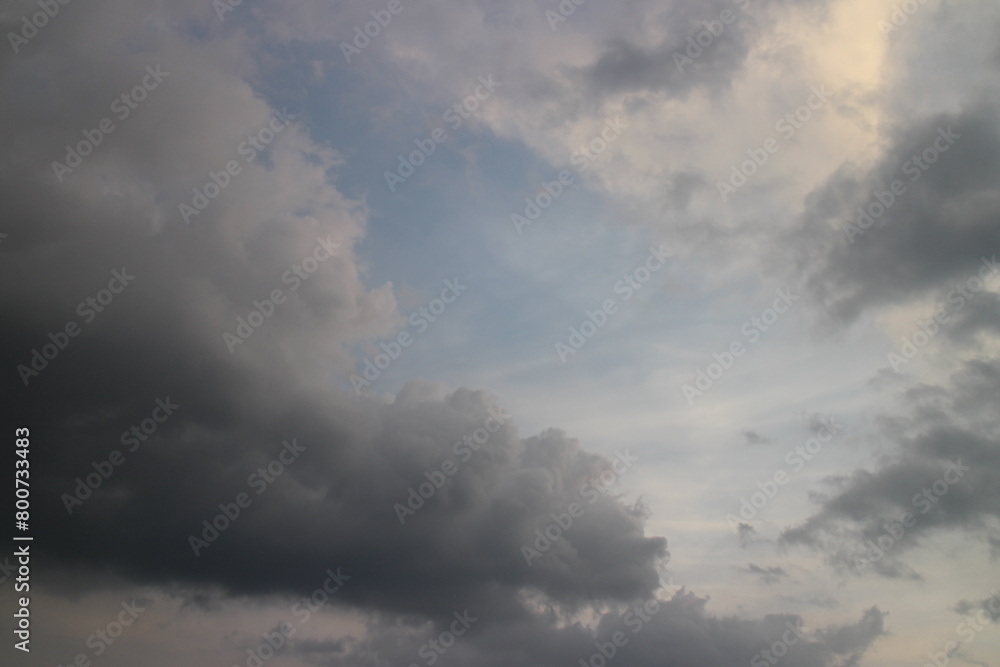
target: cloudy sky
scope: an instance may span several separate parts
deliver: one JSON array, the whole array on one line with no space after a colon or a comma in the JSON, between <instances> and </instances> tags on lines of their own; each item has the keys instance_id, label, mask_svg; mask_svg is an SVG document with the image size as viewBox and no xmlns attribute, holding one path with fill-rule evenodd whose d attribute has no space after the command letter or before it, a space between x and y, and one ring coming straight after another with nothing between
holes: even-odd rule
<instances>
[{"instance_id":1,"label":"cloudy sky","mask_svg":"<svg viewBox=\"0 0 1000 667\"><path fill-rule=\"evenodd\" d=\"M0 8L5 44L0 50L0 296L6 516L13 516L15 474L31 484L28 529L8 528L0 578L5 617L4 665L180 667L613 666L803 667L997 664L1000 648L1000 148L1000 5L986 0L473 0L179 0L172 2L13 0ZM15 649L14 614L30 595L30 653ZM15 534L30 537L30 590L18 582ZM16 463L16 428L29 429L29 466Z\"/></svg>"}]
</instances>

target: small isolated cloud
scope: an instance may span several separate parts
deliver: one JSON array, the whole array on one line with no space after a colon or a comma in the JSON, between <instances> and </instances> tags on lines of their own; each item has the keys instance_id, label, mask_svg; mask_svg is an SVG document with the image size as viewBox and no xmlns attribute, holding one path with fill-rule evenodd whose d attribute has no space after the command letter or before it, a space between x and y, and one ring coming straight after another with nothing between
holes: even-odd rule
<instances>
[{"instance_id":1,"label":"small isolated cloud","mask_svg":"<svg viewBox=\"0 0 1000 667\"><path fill-rule=\"evenodd\" d=\"M739 568L741 572L758 576L761 582L769 585L777 583L789 576L787 572L782 567L778 566L762 567L750 562L746 568Z\"/></svg>"},{"instance_id":2,"label":"small isolated cloud","mask_svg":"<svg viewBox=\"0 0 1000 667\"><path fill-rule=\"evenodd\" d=\"M771 440L752 430L743 430L742 433L747 443L752 445L767 444L771 442Z\"/></svg>"}]
</instances>

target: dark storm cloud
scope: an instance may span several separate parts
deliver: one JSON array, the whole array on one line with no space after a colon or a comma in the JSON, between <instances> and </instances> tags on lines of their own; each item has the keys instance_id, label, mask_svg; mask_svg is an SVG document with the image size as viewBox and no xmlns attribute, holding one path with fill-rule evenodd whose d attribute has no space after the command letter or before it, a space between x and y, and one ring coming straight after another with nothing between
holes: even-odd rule
<instances>
[{"instance_id":1,"label":"dark storm cloud","mask_svg":"<svg viewBox=\"0 0 1000 667\"><path fill-rule=\"evenodd\" d=\"M993 481L1000 472L1000 455L995 433L995 398L1000 388L1000 363L968 362L946 387L918 386L900 395L908 410L904 415L883 420L882 437L895 445L895 455L887 456L875 470L858 470L848 476L831 481L832 493L812 496L820 505L819 510L801 524L784 530L780 542L785 545L805 545L825 552L837 567L860 574L870 571L891 578L921 578L905 563L904 554L938 531L960 528L989 545L998 538L991 526L1000 515L1000 492Z\"/></svg>"},{"instance_id":2,"label":"dark storm cloud","mask_svg":"<svg viewBox=\"0 0 1000 667\"><path fill-rule=\"evenodd\" d=\"M930 293L942 295L977 275L983 260L1000 252L1000 223L997 212L1000 201L1000 113L995 105L982 100L956 113L901 121L888 138L888 148L873 167L860 173L854 165L846 164L808 197L800 228L790 241L800 250L796 268L804 287L832 321L849 323L870 307L899 302ZM964 328L990 326L992 314L979 306L976 315L966 313ZM893 181L903 186L900 194L891 194ZM870 223L857 208L875 213Z\"/></svg>"},{"instance_id":3,"label":"dark storm cloud","mask_svg":"<svg viewBox=\"0 0 1000 667\"><path fill-rule=\"evenodd\" d=\"M390 401L336 389L353 360L344 347L389 331L398 318L391 286L367 287L352 247L364 234L365 207L335 189L341 156L315 143L294 121L251 164L237 148L280 111L256 93L252 38L219 22L203 2L150 7L110 2L68 6L22 53L0 55L3 126L19 128L0 137L0 195L6 210L0 256L0 306L6 319L0 338L4 424L32 426L33 520L45 529L34 556L50 576L74 582L62 592L99 589L111 579L183 592L189 611L225 614L221 599L291 599L314 592L331 569L346 578L333 604L373 620L369 639L292 642L299 655L326 664L362 664L383 656L413 661L419 646L465 608L483 620L454 654L481 665L574 663L636 617L621 608L603 614L597 631L562 622L573 612L648 599L660 589L660 569L669 556L665 539L645 535L645 509L607 493L583 494L611 469L627 483L628 476L560 430L521 435L493 397L465 388L449 392L422 382L410 382ZM623 664L742 664L787 634L790 614L747 620L710 616L704 599L685 592L663 601L621 653ZM787 652L797 666L822 667L852 661L883 633L880 613L872 609L858 623L814 632ZM621 71L626 88L669 88L673 77L658 72L668 52L617 44L586 74L599 90L617 90L609 75ZM118 96L136 86L158 64L168 77L63 179L51 167L101 122ZM735 29L730 47L720 42L691 74L707 80L736 66L747 49ZM187 224L178 210L232 161L241 168ZM341 246L294 290L283 273L315 253L321 238ZM536 532L564 519L575 501L584 511L529 565L521 547L538 545ZM78 305L103 292L113 271L136 276L89 320ZM398 511L422 484L434 484L447 458L459 469L410 515ZM255 308L267 314L246 341L229 349L225 337ZM203 524L232 509L242 493L252 501L213 536ZM499 425L467 459L457 444L489 423ZM129 434L166 408L173 406L131 451ZM61 349L26 375L17 370L58 340ZM80 486L93 473L101 478L93 491ZM285 300L260 306L281 288ZM80 334L60 338L70 322ZM115 450L124 460L108 469ZM261 473L278 460L280 472Z\"/></svg>"},{"instance_id":4,"label":"dark storm cloud","mask_svg":"<svg viewBox=\"0 0 1000 667\"><path fill-rule=\"evenodd\" d=\"M577 500L584 485L611 465L556 430L522 440L507 415L477 453L452 447L487 424L492 403L481 393L463 389L448 395L419 382L405 387L393 402L348 396L330 386L350 368L343 345L389 328L395 316L390 288L365 289L349 245L362 234L363 206L342 197L331 184L338 158L317 146L292 122L253 163L238 150L247 136L268 125L275 114L240 77L228 73L244 46L239 38L196 46L161 29L172 17L143 22L128 5L88 7L55 54L4 56L8 87L35 74L54 84L37 88L32 106L4 105L2 122L22 129L3 138L2 197L9 211L0 274L4 286L0 301L8 320L2 334L3 394L38 441L35 518L54 536L38 553L53 566L76 571L106 571L139 583L220 587L232 594L309 593L325 570L340 567L352 578L339 599L357 607L449 615L455 596L496 616L519 613L516 592L527 587L568 602L648 596L658 587L657 563L667 558L665 539L644 536L642 511L601 492L585 502L586 512L539 558L528 566L520 549ZM149 63L161 63L166 79L61 182L50 167L105 117L115 96L142 80ZM447 457L460 464L460 472L402 526L396 509ZM188 225L177 209L231 160L241 167ZM215 541L194 549L188 536L206 537L205 525L243 492L253 500ZM106 287L113 270L135 277L92 317L77 306ZM295 285L284 273L315 253L325 239L343 248ZM59 353L27 374L36 351L55 344L70 321L80 328ZM267 316L245 341L234 345L223 338L256 308ZM125 456L92 493L78 481L106 469L113 449ZM162 421L140 442L126 432L153 416ZM104 33L111 15L138 31L117 37ZM273 482L257 471L282 456L287 457ZM259 307L279 288L285 300Z\"/></svg>"},{"instance_id":5,"label":"dark storm cloud","mask_svg":"<svg viewBox=\"0 0 1000 667\"><path fill-rule=\"evenodd\" d=\"M588 663L593 655L612 655L614 661L639 667L668 664L720 667L749 663L755 659L769 665L761 653L786 640L783 662L801 667L819 667L854 664L875 639L884 634L883 615L877 608L868 609L857 623L831 626L813 631L802 631L802 619L794 615L770 615L760 620L713 617L704 610L707 600L683 590L669 598L655 602L641 600L603 614L594 630L577 623L561 623L563 616L552 610L488 625L472 626L468 634L458 637L443 659L486 667L516 664L534 667ZM448 630L448 625L407 627L386 619L370 626L368 639L351 642L346 655L339 655L340 642L292 642L291 652L317 659L317 663L334 667L374 664L421 664L420 651L435 653L429 642ZM609 645L616 632L620 632L619 646ZM479 614L477 624L486 620Z\"/></svg>"}]
</instances>

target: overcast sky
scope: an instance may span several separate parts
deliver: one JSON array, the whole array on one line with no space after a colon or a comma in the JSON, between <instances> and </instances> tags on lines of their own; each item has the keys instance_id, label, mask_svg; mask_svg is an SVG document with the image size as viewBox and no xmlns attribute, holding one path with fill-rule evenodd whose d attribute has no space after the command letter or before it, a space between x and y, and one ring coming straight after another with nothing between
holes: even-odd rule
<instances>
[{"instance_id":1,"label":"overcast sky","mask_svg":"<svg viewBox=\"0 0 1000 667\"><path fill-rule=\"evenodd\" d=\"M128 667L694 666L883 667L997 664L1000 635L1000 4L986 0L474 0L179 0L172 2L14 0L0 8L0 293L5 476L15 477L14 428L30 428L31 653L14 649L15 542L0 549L5 664Z\"/></svg>"}]
</instances>

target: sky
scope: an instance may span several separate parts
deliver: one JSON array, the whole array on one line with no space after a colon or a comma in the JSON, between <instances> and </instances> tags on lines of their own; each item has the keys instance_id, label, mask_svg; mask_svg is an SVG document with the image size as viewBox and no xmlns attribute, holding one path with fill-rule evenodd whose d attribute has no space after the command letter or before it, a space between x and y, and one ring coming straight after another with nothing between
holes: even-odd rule
<instances>
[{"instance_id":1,"label":"sky","mask_svg":"<svg viewBox=\"0 0 1000 667\"><path fill-rule=\"evenodd\" d=\"M295 667L692 666L873 667L995 665L1000 652L1000 132L1000 4L981 0L477 0L229 0L160 2L13 0L0 7L0 203L0 348L8 528L0 554L4 664L61 667Z\"/></svg>"}]
</instances>

